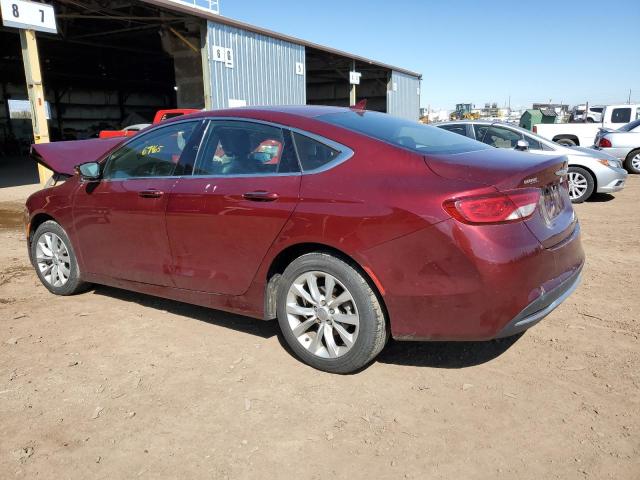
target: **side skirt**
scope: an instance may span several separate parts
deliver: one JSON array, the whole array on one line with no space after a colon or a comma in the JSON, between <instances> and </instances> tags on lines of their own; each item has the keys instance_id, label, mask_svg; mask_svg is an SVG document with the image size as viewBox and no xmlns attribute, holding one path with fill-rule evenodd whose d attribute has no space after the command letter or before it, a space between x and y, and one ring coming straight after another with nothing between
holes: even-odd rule
<instances>
[{"instance_id":1,"label":"side skirt","mask_svg":"<svg viewBox=\"0 0 640 480\"><path fill-rule=\"evenodd\" d=\"M246 295L240 296L235 296L221 295L204 292L182 289L174 287L150 284L115 278L95 274L83 273L83 280L92 283L113 287L186 303L215 309L246 316L261 320L265 319L263 310L256 311L252 306L252 303Z\"/></svg>"}]
</instances>

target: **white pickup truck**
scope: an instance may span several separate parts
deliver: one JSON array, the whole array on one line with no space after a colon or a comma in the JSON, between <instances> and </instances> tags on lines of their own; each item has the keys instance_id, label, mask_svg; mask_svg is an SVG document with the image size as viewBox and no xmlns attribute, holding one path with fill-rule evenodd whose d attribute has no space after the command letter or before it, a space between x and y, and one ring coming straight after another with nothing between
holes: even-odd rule
<instances>
[{"instance_id":1,"label":"white pickup truck","mask_svg":"<svg viewBox=\"0 0 640 480\"><path fill-rule=\"evenodd\" d=\"M600 128L607 128L616 129L630 122L640 118L640 104L623 104L619 105L610 105L606 106L602 114L602 123L572 123L550 124L538 124L533 127L533 132L543 137L563 145L570 146L578 146L589 147L593 145L596 135Z\"/></svg>"}]
</instances>

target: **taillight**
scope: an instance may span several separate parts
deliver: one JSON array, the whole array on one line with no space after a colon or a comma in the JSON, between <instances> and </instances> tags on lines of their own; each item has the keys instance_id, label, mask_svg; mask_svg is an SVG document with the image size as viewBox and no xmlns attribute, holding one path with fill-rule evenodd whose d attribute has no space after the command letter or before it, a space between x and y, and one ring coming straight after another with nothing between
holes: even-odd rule
<instances>
[{"instance_id":1,"label":"taillight","mask_svg":"<svg viewBox=\"0 0 640 480\"><path fill-rule=\"evenodd\" d=\"M523 220L531 216L534 212L540 199L541 193L540 189L528 188L478 196L470 196L451 199L444 202L443 207L451 216L462 223L473 224L494 224L514 222Z\"/></svg>"},{"instance_id":2,"label":"taillight","mask_svg":"<svg viewBox=\"0 0 640 480\"><path fill-rule=\"evenodd\" d=\"M536 133L537 135L537 125L534 125L532 129L533 133Z\"/></svg>"},{"instance_id":3,"label":"taillight","mask_svg":"<svg viewBox=\"0 0 640 480\"><path fill-rule=\"evenodd\" d=\"M598 145L601 148L611 148L612 146L612 144L610 140L606 138L600 138Z\"/></svg>"}]
</instances>

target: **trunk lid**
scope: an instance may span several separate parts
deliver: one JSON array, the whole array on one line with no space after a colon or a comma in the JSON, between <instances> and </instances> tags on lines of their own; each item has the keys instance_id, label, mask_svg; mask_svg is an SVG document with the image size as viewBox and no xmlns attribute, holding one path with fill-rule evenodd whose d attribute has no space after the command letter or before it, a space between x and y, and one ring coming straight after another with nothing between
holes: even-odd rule
<instances>
[{"instance_id":1,"label":"trunk lid","mask_svg":"<svg viewBox=\"0 0 640 480\"><path fill-rule=\"evenodd\" d=\"M491 149L455 155L425 157L426 164L438 175L446 178L471 182L484 186L490 186L499 191L506 191L521 188L539 188L541 192L541 199L533 215L523 222L545 248L551 248L571 236L575 228L576 219L569 195L567 175L567 159L564 155L541 156L508 150Z\"/></svg>"},{"instance_id":2,"label":"trunk lid","mask_svg":"<svg viewBox=\"0 0 640 480\"><path fill-rule=\"evenodd\" d=\"M37 144L32 145L31 150L31 154L34 159L51 170L57 173L67 175L74 175L74 167L80 164L100 160L109 152L126 140L126 138L112 138L108 139L98 139L67 141Z\"/></svg>"}]
</instances>

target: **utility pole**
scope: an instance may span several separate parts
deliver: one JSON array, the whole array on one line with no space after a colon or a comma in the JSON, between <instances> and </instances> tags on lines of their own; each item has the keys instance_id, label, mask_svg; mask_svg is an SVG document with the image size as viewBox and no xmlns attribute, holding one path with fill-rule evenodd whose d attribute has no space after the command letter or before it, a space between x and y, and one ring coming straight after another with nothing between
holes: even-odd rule
<instances>
[{"instance_id":1,"label":"utility pole","mask_svg":"<svg viewBox=\"0 0 640 480\"><path fill-rule=\"evenodd\" d=\"M44 97L44 89L42 79L35 31L30 29L20 29L20 36L22 53L28 94L31 107L31 115L34 138L34 143L47 143L50 141L46 114L46 109ZM52 172L40 164L38 164L38 170L40 183L44 185L51 176Z\"/></svg>"}]
</instances>

